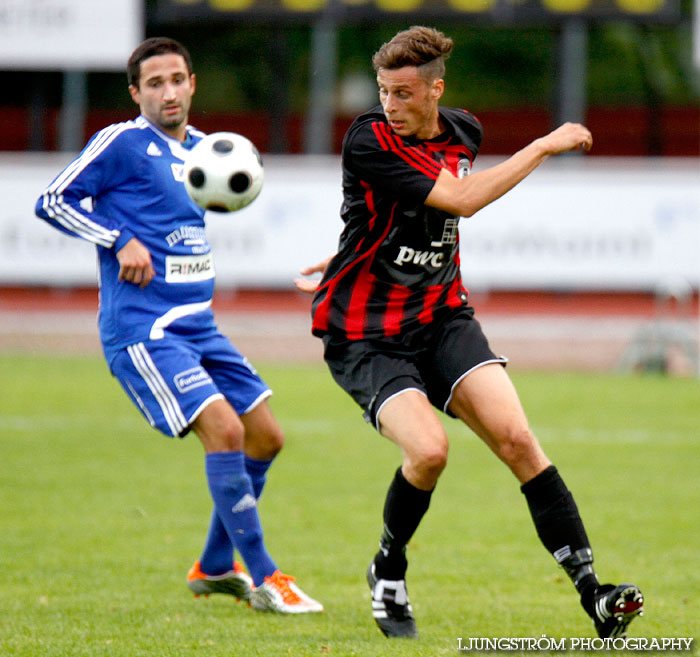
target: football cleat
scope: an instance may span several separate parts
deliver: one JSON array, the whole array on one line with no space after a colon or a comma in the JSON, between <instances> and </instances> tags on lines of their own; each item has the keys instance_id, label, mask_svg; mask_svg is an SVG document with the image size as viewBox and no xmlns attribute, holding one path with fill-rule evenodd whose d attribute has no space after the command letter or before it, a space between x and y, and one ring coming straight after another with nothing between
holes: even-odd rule
<instances>
[{"instance_id":1,"label":"football cleat","mask_svg":"<svg viewBox=\"0 0 700 657\"><path fill-rule=\"evenodd\" d=\"M596 590L594 601L594 613L593 620L595 628L600 638L617 637L626 637L626 631L629 624L635 617L643 615L643 605L644 601L642 593L636 585L626 583L616 586L610 584L599 586Z\"/></svg>"},{"instance_id":2,"label":"football cleat","mask_svg":"<svg viewBox=\"0 0 700 657\"><path fill-rule=\"evenodd\" d=\"M289 575L284 574L277 570L273 575L265 577L264 582L251 590L250 603L253 609L287 614L314 613L323 612L323 605L306 594L295 584L295 578Z\"/></svg>"},{"instance_id":3,"label":"football cleat","mask_svg":"<svg viewBox=\"0 0 700 657\"><path fill-rule=\"evenodd\" d=\"M232 595L239 600L249 600L253 586L253 580L244 570L242 565L238 562L234 562L232 570L219 575L207 575L201 571L200 562L196 561L190 570L187 577L187 585L197 598L202 595L208 596L213 593L220 593Z\"/></svg>"},{"instance_id":4,"label":"football cleat","mask_svg":"<svg viewBox=\"0 0 700 657\"><path fill-rule=\"evenodd\" d=\"M371 563L367 571L367 580L371 591L373 616L379 628L386 637L393 638L418 638L418 634L407 592L405 580L393 580L377 579L375 572L375 564Z\"/></svg>"}]
</instances>

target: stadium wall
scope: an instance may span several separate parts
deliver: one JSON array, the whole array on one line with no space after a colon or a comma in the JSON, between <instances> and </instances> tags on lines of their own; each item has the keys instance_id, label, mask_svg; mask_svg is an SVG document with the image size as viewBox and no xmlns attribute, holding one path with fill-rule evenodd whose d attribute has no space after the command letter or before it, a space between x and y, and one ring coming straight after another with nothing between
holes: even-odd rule
<instances>
[{"instance_id":1,"label":"stadium wall","mask_svg":"<svg viewBox=\"0 0 700 657\"><path fill-rule=\"evenodd\" d=\"M594 156L669 157L697 157L700 153L700 106L613 107L591 107L587 108L585 122L595 136ZM486 130L481 155L500 155L513 153L530 141L549 131L553 121L551 111L540 107L521 107L517 109L475 111ZM34 123L34 132L42 135L43 149L53 151L58 150L59 140L58 130L60 107L48 107L41 116L32 115L26 105L0 107L0 122L5 128L0 134L0 151L17 152L29 150L31 146L30 125ZM275 133L279 139L279 129L273 129L273 123L281 120L266 113L234 113L200 112L194 108L192 114L192 123L205 132L228 130L240 132L250 138L263 154L274 150ZM120 109L90 108L85 118L83 141L108 124L133 119L133 108ZM304 116L290 113L283 121L282 137L290 154L302 154L304 149ZM353 120L351 116L336 116L334 120L332 146L334 153L340 153L343 136Z\"/></svg>"},{"instance_id":2,"label":"stadium wall","mask_svg":"<svg viewBox=\"0 0 700 657\"><path fill-rule=\"evenodd\" d=\"M526 181L470 219L461 220L461 255L465 283L474 293L503 290L598 291L653 293L669 288L700 288L700 259L696 256L700 237L700 169L696 158L601 158L566 156L550 159ZM210 215L207 228L214 253L219 288L286 288L302 267L316 262L335 250L341 226L339 210L341 204L340 163L338 157L265 156L265 187L253 205L233 215ZM0 192L5 200L0 219L0 286L40 286L81 287L94 285L96 272L94 250L50 228L34 217L33 206L42 189L71 158L72 154L21 154L0 154ZM478 170L492 165L501 159L486 157L478 159Z\"/></svg>"}]
</instances>

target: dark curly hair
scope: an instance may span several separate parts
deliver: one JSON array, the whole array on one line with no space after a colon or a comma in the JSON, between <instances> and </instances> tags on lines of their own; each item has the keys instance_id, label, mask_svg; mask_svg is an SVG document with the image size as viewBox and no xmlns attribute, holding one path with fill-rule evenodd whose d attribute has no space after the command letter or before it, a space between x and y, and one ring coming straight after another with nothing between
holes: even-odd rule
<instances>
[{"instance_id":1,"label":"dark curly hair","mask_svg":"<svg viewBox=\"0 0 700 657\"><path fill-rule=\"evenodd\" d=\"M181 44L175 40L168 37L154 37L146 40L139 45L134 51L130 57L127 64L127 75L129 85L139 88L141 62L153 56L172 53L181 55L185 62L190 76L193 71L191 58L187 49Z\"/></svg>"}]
</instances>

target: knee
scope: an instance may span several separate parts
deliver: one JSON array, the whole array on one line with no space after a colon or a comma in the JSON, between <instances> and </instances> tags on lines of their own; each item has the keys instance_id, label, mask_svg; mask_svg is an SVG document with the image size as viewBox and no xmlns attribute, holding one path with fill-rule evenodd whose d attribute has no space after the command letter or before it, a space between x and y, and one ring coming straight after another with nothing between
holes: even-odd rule
<instances>
[{"instance_id":1,"label":"knee","mask_svg":"<svg viewBox=\"0 0 700 657\"><path fill-rule=\"evenodd\" d=\"M281 450L284 444L284 433L276 422L272 422L259 426L246 426L245 443L245 449L247 454L254 458L265 460L270 460L276 457Z\"/></svg>"},{"instance_id":2,"label":"knee","mask_svg":"<svg viewBox=\"0 0 700 657\"><path fill-rule=\"evenodd\" d=\"M281 450L284 444L284 435L280 427L278 425L272 429L259 436L257 441L257 447L261 454L262 458L271 459L275 457Z\"/></svg>"},{"instance_id":3,"label":"knee","mask_svg":"<svg viewBox=\"0 0 700 657\"><path fill-rule=\"evenodd\" d=\"M200 419L194 423L193 428L203 444L206 452L214 452L237 451L243 449L244 441L244 427L240 420L234 413L229 414L223 414L215 418L209 416L204 420Z\"/></svg>"},{"instance_id":4,"label":"knee","mask_svg":"<svg viewBox=\"0 0 700 657\"><path fill-rule=\"evenodd\" d=\"M411 468L421 483L425 486L434 485L447 464L448 456L449 446L446 436L437 436L423 443L412 453L409 460Z\"/></svg>"},{"instance_id":5,"label":"knee","mask_svg":"<svg viewBox=\"0 0 700 657\"><path fill-rule=\"evenodd\" d=\"M240 449L244 442L244 426L238 417L234 415L226 418L222 418L221 422L216 425L213 430L214 440L228 447L228 449Z\"/></svg>"},{"instance_id":6,"label":"knee","mask_svg":"<svg viewBox=\"0 0 700 657\"><path fill-rule=\"evenodd\" d=\"M265 460L272 459L280 452L284 444L284 435L280 426L266 402L264 402L250 412L241 417L245 427L245 451L251 457Z\"/></svg>"},{"instance_id":7,"label":"knee","mask_svg":"<svg viewBox=\"0 0 700 657\"><path fill-rule=\"evenodd\" d=\"M517 465L530 460L536 447L536 439L528 427L516 427L508 430L498 442L498 457L511 468L516 467Z\"/></svg>"}]
</instances>

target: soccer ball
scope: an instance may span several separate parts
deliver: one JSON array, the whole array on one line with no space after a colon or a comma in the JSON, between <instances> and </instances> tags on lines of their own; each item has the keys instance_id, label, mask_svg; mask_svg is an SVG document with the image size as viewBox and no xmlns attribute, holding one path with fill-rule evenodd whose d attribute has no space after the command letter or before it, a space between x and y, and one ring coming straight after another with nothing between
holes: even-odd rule
<instances>
[{"instance_id":1,"label":"soccer ball","mask_svg":"<svg viewBox=\"0 0 700 657\"><path fill-rule=\"evenodd\" d=\"M195 145L186 157L184 164L184 182L187 192L193 201L203 209L219 212L234 212L247 206L258 196L263 183L264 175L261 157L258 151L251 141L239 134L231 132L218 132L208 135Z\"/></svg>"}]
</instances>

